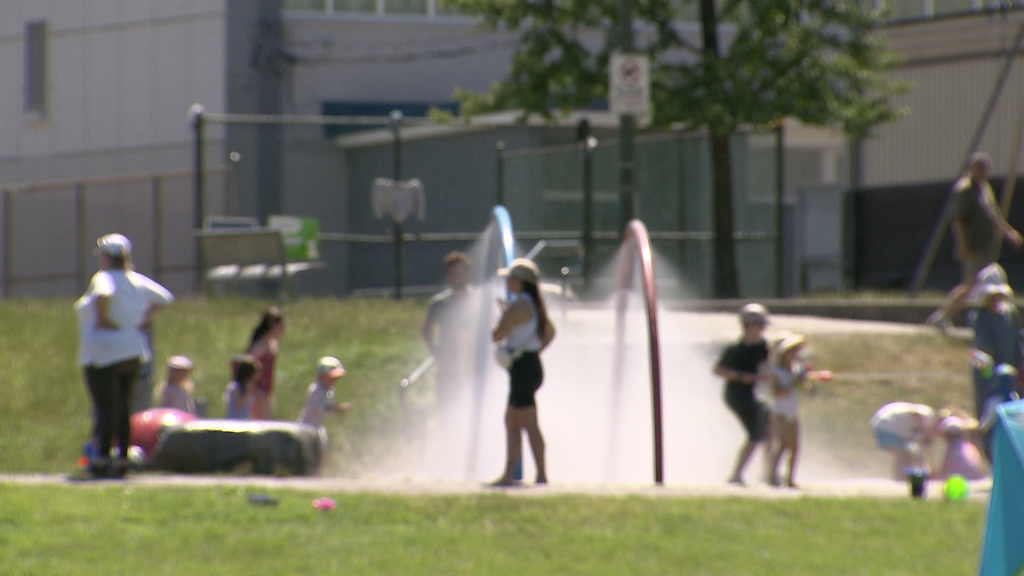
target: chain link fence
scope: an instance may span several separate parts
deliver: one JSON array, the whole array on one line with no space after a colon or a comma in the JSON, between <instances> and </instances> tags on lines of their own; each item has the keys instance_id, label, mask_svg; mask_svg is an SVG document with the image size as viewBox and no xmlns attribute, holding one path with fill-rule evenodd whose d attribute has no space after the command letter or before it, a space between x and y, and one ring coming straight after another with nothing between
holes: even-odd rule
<instances>
[{"instance_id":1,"label":"chain link fence","mask_svg":"<svg viewBox=\"0 0 1024 576\"><path fill-rule=\"evenodd\" d=\"M515 225L517 239L583 239L585 179L589 176L592 190L593 270L602 270L616 253L622 228L619 177L619 152L616 142L600 142L590 151L583 145L573 145L500 152L500 197L509 210ZM662 274L660 282L670 283L677 277L682 283L679 295L702 298L712 295L713 255L713 195L709 142L701 135L674 133L639 137L635 144L636 217L646 223L661 265L675 270ZM741 294L745 298L777 296L780 292L779 233L779 150L777 133L752 133L733 136L731 143L736 252Z\"/></svg>"}]
</instances>

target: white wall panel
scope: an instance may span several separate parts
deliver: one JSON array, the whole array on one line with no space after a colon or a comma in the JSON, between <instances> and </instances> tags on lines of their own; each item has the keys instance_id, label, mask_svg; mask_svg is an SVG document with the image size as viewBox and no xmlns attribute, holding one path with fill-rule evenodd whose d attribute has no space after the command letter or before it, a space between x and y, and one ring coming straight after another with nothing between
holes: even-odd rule
<instances>
[{"instance_id":1,"label":"white wall panel","mask_svg":"<svg viewBox=\"0 0 1024 576\"><path fill-rule=\"evenodd\" d=\"M21 129L24 124L22 82L6 83L7 87L0 89L0 146L0 158L6 158L16 156ZM8 42L1 42L0 47L0 77L7 78L19 78L23 73L23 54L20 43Z\"/></svg>"},{"instance_id":2,"label":"white wall panel","mask_svg":"<svg viewBox=\"0 0 1024 576\"><path fill-rule=\"evenodd\" d=\"M120 0L78 0L87 6L83 19L83 25L87 27L101 26L113 24L120 21L118 13Z\"/></svg>"},{"instance_id":3,"label":"white wall panel","mask_svg":"<svg viewBox=\"0 0 1024 576\"><path fill-rule=\"evenodd\" d=\"M864 185L872 186L953 180L959 173L965 157L971 150L972 139L982 120L1009 51L1024 20L1024 11L1015 11L1002 18L973 15L891 26L884 29L892 48L905 59L905 64L889 73L891 79L909 81L914 86L909 94L893 99L895 105L908 107L909 115L897 123L880 127L875 137L864 143L861 176ZM977 147L992 155L995 175L1003 175L1010 167L1010 155L1021 121L1021 101L1024 88L1024 58L1018 56Z\"/></svg>"},{"instance_id":4,"label":"white wall panel","mask_svg":"<svg viewBox=\"0 0 1024 576\"><path fill-rule=\"evenodd\" d=\"M176 25L157 26L153 31L155 47L154 64L158 71L154 79L155 90L152 102L152 111L154 126L154 141L161 143L180 141L190 137L190 132L186 120L187 111L192 102L193 86L195 82L192 55L193 49L192 44L193 26L181 23Z\"/></svg>"},{"instance_id":5,"label":"white wall panel","mask_svg":"<svg viewBox=\"0 0 1024 576\"><path fill-rule=\"evenodd\" d=\"M154 16L154 0L118 0L118 15L120 23L143 22L151 20Z\"/></svg>"},{"instance_id":6,"label":"white wall panel","mask_svg":"<svg viewBox=\"0 0 1024 576\"><path fill-rule=\"evenodd\" d=\"M194 79L192 101L204 104L207 110L213 112L225 111L226 85L226 25L222 18L199 20L191 26L191 60ZM182 110L183 114L188 110Z\"/></svg>"},{"instance_id":7,"label":"white wall panel","mask_svg":"<svg viewBox=\"0 0 1024 576\"><path fill-rule=\"evenodd\" d=\"M152 30L151 26L123 28L118 35L118 77L116 87L117 91L118 113L117 117L118 131L117 146L121 148L144 146L153 143L153 95L154 77L157 72L154 66L155 58Z\"/></svg>"},{"instance_id":8,"label":"white wall panel","mask_svg":"<svg viewBox=\"0 0 1024 576\"><path fill-rule=\"evenodd\" d=\"M58 1L52 3L49 18L51 31L55 33L63 33L69 31L74 31L80 29L84 24L87 5L91 2L81 1Z\"/></svg>"},{"instance_id":9,"label":"white wall panel","mask_svg":"<svg viewBox=\"0 0 1024 576\"><path fill-rule=\"evenodd\" d=\"M85 39L80 35L58 35L50 41L51 52L50 66L48 115L50 119L51 149L56 154L70 154L84 149L88 146L85 137L85 124L87 113L82 91L87 81L86 68Z\"/></svg>"},{"instance_id":10,"label":"white wall panel","mask_svg":"<svg viewBox=\"0 0 1024 576\"><path fill-rule=\"evenodd\" d=\"M21 36L22 30L24 23L19 15L21 2L9 1L0 2L0 37L13 36Z\"/></svg>"},{"instance_id":11,"label":"white wall panel","mask_svg":"<svg viewBox=\"0 0 1024 576\"><path fill-rule=\"evenodd\" d=\"M119 77L117 32L105 30L89 34L85 41L85 51L87 55L85 66L85 76L88 82L82 87L87 113L85 138L90 149L117 147L117 125L118 103L116 92Z\"/></svg>"},{"instance_id":12,"label":"white wall panel","mask_svg":"<svg viewBox=\"0 0 1024 576\"><path fill-rule=\"evenodd\" d=\"M863 183L869 186L898 183L927 182L952 179L959 173L965 155L970 152L972 139L982 120L1002 67L1002 60L991 58L903 69L893 76L912 82L914 87L910 93L893 101L898 105L909 107L909 115L897 123L879 128L876 137L866 142L864 148ZM979 147L993 157L996 175L1003 173L1008 164L1019 121L1022 78L1024 74L1024 64L1017 63L989 120Z\"/></svg>"},{"instance_id":13,"label":"white wall panel","mask_svg":"<svg viewBox=\"0 0 1024 576\"><path fill-rule=\"evenodd\" d=\"M22 22L43 19L49 19L51 15L50 5L50 1L46 0L19 0L18 16Z\"/></svg>"},{"instance_id":14,"label":"white wall panel","mask_svg":"<svg viewBox=\"0 0 1024 576\"><path fill-rule=\"evenodd\" d=\"M492 83L505 77L511 57L511 48L490 49L494 45L507 42L516 37L510 34L482 32L471 21L419 22L367 18L363 19L311 20L303 19L286 20L287 48L300 55L300 63L295 69L291 104L301 113L319 113L323 101L403 101L416 102L453 100L453 87L482 91L488 90ZM427 58L431 52L442 52L475 47L482 48L477 52L457 58ZM415 60L403 62L396 60L413 55Z\"/></svg>"}]
</instances>

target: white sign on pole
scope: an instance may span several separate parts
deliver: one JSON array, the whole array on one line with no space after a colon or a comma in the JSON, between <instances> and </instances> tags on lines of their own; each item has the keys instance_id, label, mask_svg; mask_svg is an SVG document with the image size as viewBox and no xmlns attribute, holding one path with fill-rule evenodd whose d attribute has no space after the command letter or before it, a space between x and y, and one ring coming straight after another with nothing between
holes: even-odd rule
<instances>
[{"instance_id":1,"label":"white sign on pole","mask_svg":"<svg viewBox=\"0 0 1024 576\"><path fill-rule=\"evenodd\" d=\"M617 114L647 115L650 110L650 66L648 57L643 54L631 53L627 54L613 54L610 59L609 72L609 97L610 111Z\"/></svg>"}]
</instances>

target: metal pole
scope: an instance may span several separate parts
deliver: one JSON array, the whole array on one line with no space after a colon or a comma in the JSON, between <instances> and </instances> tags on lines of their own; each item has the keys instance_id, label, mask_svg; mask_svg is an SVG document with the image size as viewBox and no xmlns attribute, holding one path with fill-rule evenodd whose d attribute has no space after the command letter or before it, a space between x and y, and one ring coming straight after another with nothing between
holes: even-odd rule
<instances>
[{"instance_id":1,"label":"metal pole","mask_svg":"<svg viewBox=\"0 0 1024 576\"><path fill-rule=\"evenodd\" d=\"M75 188L76 222L76 229L78 246L77 248L76 277L78 284L78 291L82 293L88 285L87 268L89 249L86 227L86 217L85 186L78 183Z\"/></svg>"},{"instance_id":2,"label":"metal pole","mask_svg":"<svg viewBox=\"0 0 1024 576\"><path fill-rule=\"evenodd\" d=\"M785 182L784 177L785 161L784 152L784 124L780 123L776 130L777 134L777 173L776 183L777 187L776 204L776 297L783 297L783 290L784 258L785 254L783 242L784 224L783 219L784 199L785 193L784 186Z\"/></svg>"},{"instance_id":3,"label":"metal pole","mask_svg":"<svg viewBox=\"0 0 1024 576\"><path fill-rule=\"evenodd\" d=\"M193 145L194 179L194 229L199 230L203 229L204 191L204 122L203 115L206 109L200 104L194 104L190 107L189 114L190 121L193 131L194 141ZM203 273L198 238L197 238L194 250L196 269L195 287L198 293L200 287Z\"/></svg>"},{"instance_id":4,"label":"metal pole","mask_svg":"<svg viewBox=\"0 0 1024 576\"><path fill-rule=\"evenodd\" d=\"M505 143L499 140L496 144L497 172L497 200L495 204L505 206L504 165L505 162L503 153L505 148Z\"/></svg>"},{"instance_id":5,"label":"metal pole","mask_svg":"<svg viewBox=\"0 0 1024 576\"><path fill-rule=\"evenodd\" d=\"M624 230L629 222L634 219L636 203L635 199L634 146L635 119L631 114L621 114L619 130L621 212L620 229ZM634 51L633 18L633 0L620 0L620 41L622 53L628 53Z\"/></svg>"},{"instance_id":6,"label":"metal pole","mask_svg":"<svg viewBox=\"0 0 1024 576\"><path fill-rule=\"evenodd\" d=\"M592 150L589 120L583 118L579 125L579 137L582 155L582 195L583 199L582 230L583 259L582 264L582 271L585 289L589 290L591 285L593 245L593 189L592 166Z\"/></svg>"},{"instance_id":7,"label":"metal pole","mask_svg":"<svg viewBox=\"0 0 1024 576\"><path fill-rule=\"evenodd\" d=\"M204 178L204 127L205 122L203 117L205 110L201 104L195 104L189 109L190 122L193 132L194 141L193 146L194 192L194 225L197 230L203 228Z\"/></svg>"},{"instance_id":8,"label":"metal pole","mask_svg":"<svg viewBox=\"0 0 1024 576\"><path fill-rule=\"evenodd\" d=\"M393 110L389 115L389 125L392 131L393 137L394 160L393 175L396 185L400 185L402 176L402 149L400 131L400 126L404 116L400 110ZM394 226L395 244L395 298L400 300L402 296L402 285L403 281L402 270L402 237L403 231L401 221L396 221Z\"/></svg>"},{"instance_id":9,"label":"metal pole","mask_svg":"<svg viewBox=\"0 0 1024 576\"><path fill-rule=\"evenodd\" d=\"M13 219L11 215L11 194L10 190L4 190L2 199L3 203L4 233L3 266L3 281L4 295L5 299L10 298L11 269L13 232L12 227Z\"/></svg>"},{"instance_id":10,"label":"metal pole","mask_svg":"<svg viewBox=\"0 0 1024 576\"><path fill-rule=\"evenodd\" d=\"M154 254L154 276L157 281L164 283L163 272L163 242L162 201L162 180L158 177L154 177L152 181L153 202L154 210L153 214Z\"/></svg>"}]
</instances>

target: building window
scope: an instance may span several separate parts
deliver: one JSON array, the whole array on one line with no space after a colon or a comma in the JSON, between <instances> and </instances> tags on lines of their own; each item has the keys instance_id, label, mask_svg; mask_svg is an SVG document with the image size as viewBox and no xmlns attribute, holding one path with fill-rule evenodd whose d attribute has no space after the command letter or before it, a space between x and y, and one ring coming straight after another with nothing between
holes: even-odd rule
<instances>
[{"instance_id":1,"label":"building window","mask_svg":"<svg viewBox=\"0 0 1024 576\"><path fill-rule=\"evenodd\" d=\"M39 116L46 115L46 38L47 26L45 20L26 22L25 30L25 112Z\"/></svg>"},{"instance_id":2,"label":"building window","mask_svg":"<svg viewBox=\"0 0 1024 576\"><path fill-rule=\"evenodd\" d=\"M424 16L432 18L438 15L457 15L458 11L443 5L443 0L283 0L282 6L284 10L303 12L321 12L329 14L375 14L379 16L407 16L411 15Z\"/></svg>"}]
</instances>

